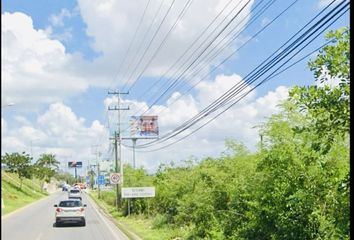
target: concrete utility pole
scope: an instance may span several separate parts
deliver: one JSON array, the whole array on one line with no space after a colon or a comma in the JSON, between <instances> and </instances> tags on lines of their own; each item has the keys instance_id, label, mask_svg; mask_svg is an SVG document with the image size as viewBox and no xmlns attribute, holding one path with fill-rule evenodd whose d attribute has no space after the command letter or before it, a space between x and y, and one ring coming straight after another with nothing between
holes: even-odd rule
<instances>
[{"instance_id":1,"label":"concrete utility pole","mask_svg":"<svg viewBox=\"0 0 354 240\"><path fill-rule=\"evenodd\" d=\"M101 153L98 149L101 145L93 145L92 148L94 149L93 153L94 153L96 157L97 173L96 181L97 181L98 193L98 198L100 198L100 186L97 180L98 178L100 175L100 170L99 166Z\"/></svg>"},{"instance_id":2,"label":"concrete utility pole","mask_svg":"<svg viewBox=\"0 0 354 240\"><path fill-rule=\"evenodd\" d=\"M116 172L118 172L118 162L119 160L120 168L120 173L121 181L120 185L122 186L123 182L123 164L121 156L121 145L122 137L121 130L121 126L120 111L123 110L129 110L129 106L128 108L121 108L120 105L120 95L123 94L129 94L129 92L125 93L119 92L108 92L108 94L112 94L117 95L118 99L118 106L113 107L115 108L110 108L109 106L108 110L117 110L118 112L118 133L116 131L114 137L115 141L116 161ZM117 184L116 189L116 206L118 210L119 187L119 184Z\"/></svg>"},{"instance_id":3,"label":"concrete utility pole","mask_svg":"<svg viewBox=\"0 0 354 240\"><path fill-rule=\"evenodd\" d=\"M137 168L136 167L135 152L135 150L137 138L132 138L133 144L133 169Z\"/></svg>"}]
</instances>

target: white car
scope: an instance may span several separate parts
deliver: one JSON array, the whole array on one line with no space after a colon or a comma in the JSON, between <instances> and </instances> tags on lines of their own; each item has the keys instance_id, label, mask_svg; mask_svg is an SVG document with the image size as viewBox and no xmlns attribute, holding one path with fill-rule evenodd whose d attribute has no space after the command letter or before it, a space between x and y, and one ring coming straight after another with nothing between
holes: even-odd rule
<instances>
[{"instance_id":1,"label":"white car","mask_svg":"<svg viewBox=\"0 0 354 240\"><path fill-rule=\"evenodd\" d=\"M73 200L69 200L60 201L58 206L56 203L53 207L56 207L55 214L56 226L60 226L62 223L69 222L76 222L81 224L81 226L85 226L86 225L85 214L85 210L86 204L81 204L83 203L79 200Z\"/></svg>"},{"instance_id":2,"label":"white car","mask_svg":"<svg viewBox=\"0 0 354 240\"><path fill-rule=\"evenodd\" d=\"M81 194L81 190L77 189L70 189L68 193L68 198L71 199L78 199L82 200Z\"/></svg>"}]
</instances>

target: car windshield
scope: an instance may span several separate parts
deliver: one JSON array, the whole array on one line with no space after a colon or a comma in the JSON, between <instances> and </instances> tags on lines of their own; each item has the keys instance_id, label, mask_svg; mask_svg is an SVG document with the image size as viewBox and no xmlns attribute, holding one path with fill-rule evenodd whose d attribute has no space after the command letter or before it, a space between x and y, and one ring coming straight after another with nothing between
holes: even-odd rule
<instances>
[{"instance_id":1,"label":"car windshield","mask_svg":"<svg viewBox=\"0 0 354 240\"><path fill-rule=\"evenodd\" d=\"M77 190L70 190L71 193L79 193L81 191Z\"/></svg>"},{"instance_id":2,"label":"car windshield","mask_svg":"<svg viewBox=\"0 0 354 240\"><path fill-rule=\"evenodd\" d=\"M82 206L82 205L81 201L61 201L59 205L59 207L78 207Z\"/></svg>"}]
</instances>

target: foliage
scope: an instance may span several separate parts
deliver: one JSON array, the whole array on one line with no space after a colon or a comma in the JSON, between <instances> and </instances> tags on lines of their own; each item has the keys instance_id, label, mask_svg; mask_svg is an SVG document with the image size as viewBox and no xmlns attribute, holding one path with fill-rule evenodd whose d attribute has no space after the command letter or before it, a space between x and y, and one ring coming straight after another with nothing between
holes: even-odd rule
<instances>
[{"instance_id":1,"label":"foliage","mask_svg":"<svg viewBox=\"0 0 354 240\"><path fill-rule=\"evenodd\" d=\"M63 181L67 183L68 184L72 185L77 182L76 181L75 177L71 174L66 172L56 172L53 177L58 180L61 181Z\"/></svg>"},{"instance_id":2,"label":"foliage","mask_svg":"<svg viewBox=\"0 0 354 240\"><path fill-rule=\"evenodd\" d=\"M56 160L55 155L53 154L41 154L39 159L36 162L34 166L36 170L36 176L41 179L42 179L47 182L49 182L51 177L53 177L55 174L58 168L58 166L60 162Z\"/></svg>"},{"instance_id":3,"label":"foliage","mask_svg":"<svg viewBox=\"0 0 354 240\"><path fill-rule=\"evenodd\" d=\"M328 33L327 38L332 38L334 44L324 48L315 60L308 63L319 83L317 86L295 87L290 91L289 98L281 104L281 112L272 116L261 126L262 146L258 153L250 153L240 142L230 139L225 141L226 150L217 158L206 158L198 161L188 160L184 166L162 165L154 177L148 176L144 170L127 169L130 179L124 184L151 185L151 180L156 189L156 197L152 199L140 199L139 203L143 206L149 203L150 209L142 207L135 213L152 216L154 229L158 230L166 227L187 229L186 239L349 239L350 222L349 207L350 186L349 163L349 84L349 35L348 28ZM340 83L336 85L327 85L335 79Z\"/></svg>"},{"instance_id":4,"label":"foliage","mask_svg":"<svg viewBox=\"0 0 354 240\"><path fill-rule=\"evenodd\" d=\"M289 94L293 103L311 119L310 124L300 130L304 131L310 128L314 130L316 134L320 135L327 140L323 146L322 151L328 151L334 140L334 136L340 134L344 137L349 132L350 120L350 71L349 28L343 28L336 31L329 32L326 36L327 39L332 39L335 45L329 45L323 48L315 60L309 63L309 67L313 71L317 81L321 83L315 86L303 87L298 86L292 89ZM333 86L329 83L339 81L338 86Z\"/></svg>"},{"instance_id":5,"label":"foliage","mask_svg":"<svg viewBox=\"0 0 354 240\"><path fill-rule=\"evenodd\" d=\"M23 178L30 178L32 175L31 160L32 159L29 154L24 153L23 151L22 154L16 153L10 153L12 154L7 153L3 156L2 157L2 163L6 164L7 170L5 171L12 172L16 172L21 182L20 189L22 185Z\"/></svg>"}]
</instances>

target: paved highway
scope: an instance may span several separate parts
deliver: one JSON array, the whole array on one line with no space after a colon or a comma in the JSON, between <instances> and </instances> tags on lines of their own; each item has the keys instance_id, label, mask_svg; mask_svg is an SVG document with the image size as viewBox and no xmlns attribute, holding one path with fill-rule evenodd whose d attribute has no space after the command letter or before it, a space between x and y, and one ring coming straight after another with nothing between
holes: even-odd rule
<instances>
[{"instance_id":1,"label":"paved highway","mask_svg":"<svg viewBox=\"0 0 354 240\"><path fill-rule=\"evenodd\" d=\"M75 224L65 225L58 227L55 226L55 209L54 204L58 204L60 200L64 200L67 199L67 192L56 192L50 196L15 212L3 217L1 223L1 239L6 240L61 240L65 239L82 240L123 240L128 239L111 221L101 214L96 205L96 204L83 193L83 204L87 204L86 211L86 226L83 227Z\"/></svg>"}]
</instances>

